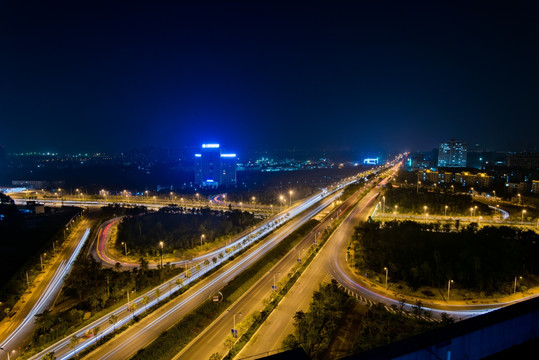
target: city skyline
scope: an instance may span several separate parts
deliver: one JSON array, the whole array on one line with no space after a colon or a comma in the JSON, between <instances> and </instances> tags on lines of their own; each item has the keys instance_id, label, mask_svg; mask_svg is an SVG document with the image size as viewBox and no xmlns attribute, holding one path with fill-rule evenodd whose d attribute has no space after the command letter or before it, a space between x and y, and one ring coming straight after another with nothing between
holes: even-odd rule
<instances>
[{"instance_id":1,"label":"city skyline","mask_svg":"<svg viewBox=\"0 0 539 360\"><path fill-rule=\"evenodd\" d=\"M215 141L238 144L237 152L250 148L352 149L358 151L414 151L435 148L439 142L452 138L491 149L537 152L537 89L539 71L535 65L538 49L534 36L539 30L536 4L517 4L509 9L492 4L488 8L467 4L466 8L454 4L342 3L337 6L219 2L205 5L168 4L154 5L46 5L8 4L2 13L3 34L0 40L5 53L0 62L5 80L0 84L2 129L0 143L11 153L28 151L75 152L118 152L147 146L180 147Z\"/></svg>"}]
</instances>

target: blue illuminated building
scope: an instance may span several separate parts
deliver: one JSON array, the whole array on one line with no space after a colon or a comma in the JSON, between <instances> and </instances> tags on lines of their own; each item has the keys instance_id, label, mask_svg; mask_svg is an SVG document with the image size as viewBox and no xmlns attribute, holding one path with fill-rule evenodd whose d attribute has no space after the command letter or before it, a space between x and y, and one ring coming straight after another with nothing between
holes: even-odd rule
<instances>
[{"instance_id":1,"label":"blue illuminated building","mask_svg":"<svg viewBox=\"0 0 539 360\"><path fill-rule=\"evenodd\" d=\"M220 144L202 144L201 152L195 155L195 183L200 186L205 187L235 186L237 182L237 159L236 154L226 153L222 153L221 150Z\"/></svg>"}]
</instances>

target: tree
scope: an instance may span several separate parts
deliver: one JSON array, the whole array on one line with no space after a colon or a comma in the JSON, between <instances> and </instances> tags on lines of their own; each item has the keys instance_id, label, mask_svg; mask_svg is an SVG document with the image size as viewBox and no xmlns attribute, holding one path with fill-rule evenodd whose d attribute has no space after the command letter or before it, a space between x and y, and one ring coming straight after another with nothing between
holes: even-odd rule
<instances>
[{"instance_id":1,"label":"tree","mask_svg":"<svg viewBox=\"0 0 539 360\"><path fill-rule=\"evenodd\" d=\"M135 312L136 308L137 310L138 304L135 302L134 302L131 304L132 318L134 321Z\"/></svg>"},{"instance_id":2,"label":"tree","mask_svg":"<svg viewBox=\"0 0 539 360\"><path fill-rule=\"evenodd\" d=\"M145 307L145 311L147 311L147 305L149 301L149 297L145 295L142 299L141 302L144 307Z\"/></svg>"},{"instance_id":3,"label":"tree","mask_svg":"<svg viewBox=\"0 0 539 360\"><path fill-rule=\"evenodd\" d=\"M177 288L181 288L183 285L183 280L181 278L178 278L175 280L175 284L179 287Z\"/></svg>"},{"instance_id":4,"label":"tree","mask_svg":"<svg viewBox=\"0 0 539 360\"><path fill-rule=\"evenodd\" d=\"M160 297L161 292L159 288L158 287L155 291L155 297L156 295L158 302Z\"/></svg>"},{"instance_id":5,"label":"tree","mask_svg":"<svg viewBox=\"0 0 539 360\"><path fill-rule=\"evenodd\" d=\"M291 350L296 348L299 347L299 343L297 339L293 334L289 334L283 341L282 344L282 348L286 349L287 350Z\"/></svg>"},{"instance_id":6,"label":"tree","mask_svg":"<svg viewBox=\"0 0 539 360\"><path fill-rule=\"evenodd\" d=\"M114 314L111 314L109 318L109 323L113 325L113 331L115 331L115 326L118 321L118 316Z\"/></svg>"},{"instance_id":7,"label":"tree","mask_svg":"<svg viewBox=\"0 0 539 360\"><path fill-rule=\"evenodd\" d=\"M56 360L56 357L54 351L50 351L52 352L49 352L42 357L42 360Z\"/></svg>"},{"instance_id":8,"label":"tree","mask_svg":"<svg viewBox=\"0 0 539 360\"><path fill-rule=\"evenodd\" d=\"M221 360L222 358L222 357L219 353L215 352L217 353L213 353L210 357L209 360Z\"/></svg>"},{"instance_id":9,"label":"tree","mask_svg":"<svg viewBox=\"0 0 539 360\"><path fill-rule=\"evenodd\" d=\"M70 338L69 343L69 345L70 349L74 349L78 344L80 340L76 335L74 335Z\"/></svg>"},{"instance_id":10,"label":"tree","mask_svg":"<svg viewBox=\"0 0 539 360\"><path fill-rule=\"evenodd\" d=\"M100 329L100 328L98 325L94 327L92 331L93 335L95 339L95 340L94 344L97 340L97 337L99 333Z\"/></svg>"}]
</instances>

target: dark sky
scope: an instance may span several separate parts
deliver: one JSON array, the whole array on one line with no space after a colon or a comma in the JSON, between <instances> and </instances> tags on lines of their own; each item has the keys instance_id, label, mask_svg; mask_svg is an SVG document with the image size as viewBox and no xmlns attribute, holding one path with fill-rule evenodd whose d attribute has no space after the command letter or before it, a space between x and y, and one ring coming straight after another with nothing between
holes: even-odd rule
<instances>
[{"instance_id":1,"label":"dark sky","mask_svg":"<svg viewBox=\"0 0 539 360\"><path fill-rule=\"evenodd\" d=\"M3 1L0 5L0 141L9 152L28 151L88 152L128 150L135 147L158 146L174 148L216 140L228 148L288 148L384 150L428 150L444 140L455 138L493 150L538 150L539 118L539 12L536 2L482 2L471 6L469 2L439 1L419 2L381 1L318 1L116 2L112 5L93 2Z\"/></svg>"}]
</instances>

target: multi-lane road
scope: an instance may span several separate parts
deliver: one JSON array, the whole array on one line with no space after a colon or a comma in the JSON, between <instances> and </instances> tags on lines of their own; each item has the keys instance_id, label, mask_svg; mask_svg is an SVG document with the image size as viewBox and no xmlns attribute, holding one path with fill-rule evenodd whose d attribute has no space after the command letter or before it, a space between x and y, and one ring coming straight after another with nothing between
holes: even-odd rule
<instances>
[{"instance_id":1,"label":"multi-lane road","mask_svg":"<svg viewBox=\"0 0 539 360\"><path fill-rule=\"evenodd\" d=\"M293 331L294 314L300 310L307 311L313 292L318 289L320 283L335 279L357 297L367 304L377 302L389 306L393 304L399 305L402 298L397 297L393 294L385 293L383 288L372 288L372 284L367 284L350 269L347 264L347 245L359 221L365 220L370 216L376 204L375 200L382 187L375 187L367 195L363 197L335 231L312 262L271 315L255 334L250 341L236 357L238 359L260 357L279 350L285 337ZM498 304L469 305L454 303L424 303L424 309L430 310L436 317L445 312L458 318L474 316L508 304ZM409 310L416 303L410 302L406 306ZM388 180L384 180L380 185L384 184Z\"/></svg>"},{"instance_id":2,"label":"multi-lane road","mask_svg":"<svg viewBox=\"0 0 539 360\"><path fill-rule=\"evenodd\" d=\"M218 271L202 281L194 287L145 318L139 323L101 347L98 352L104 351L108 353L99 355L95 358L114 358L123 359L133 354L138 349L148 343L167 327L171 325L207 298L208 293L220 288L232 278L236 276L281 240L308 220L337 197L340 190L356 179L348 179L347 181L328 188L285 211L267 220L250 233L239 238L227 246L233 250L227 253L222 249L218 249L204 255L212 257L220 253L226 255L217 264L236 254L244 246L274 231L275 232L261 243ZM106 315L65 338L31 358L40 359L46 352L54 351L58 359L66 359L89 346L92 341L84 341L84 335L88 330L98 326L102 329L101 336L113 331L113 326L117 327L127 322L135 315L144 311L145 306L141 306L141 301L144 296L148 296L150 300L146 307L151 307L163 297L177 291L180 287L169 285L175 278L159 286L161 296L156 298L155 289L130 301L139 305L135 313L128 312L126 307L122 307ZM184 286L210 270L211 262L209 267L204 267L199 271L192 270L193 275L188 280L183 273L176 277L182 279ZM70 339L73 335L83 340L75 346L70 346ZM114 325L108 324L111 313L118 317L118 322ZM144 330L133 334L144 323ZM278 227L291 218L293 219L275 231ZM306 213L302 212L316 205ZM90 358L94 358L94 354L90 354Z\"/></svg>"},{"instance_id":3,"label":"multi-lane road","mask_svg":"<svg viewBox=\"0 0 539 360\"><path fill-rule=\"evenodd\" d=\"M10 351L11 358L16 358L19 354L18 352L29 342L34 328L35 315L41 313L52 305L59 293L65 278L69 272L75 259L78 255L89 235L91 223L91 220L83 219L77 226L75 230L68 238L66 243L58 250L51 261L31 284L31 290L23 295L21 299L17 302L17 308L16 313L13 317L4 319L0 324L0 343L2 348Z\"/></svg>"},{"instance_id":4,"label":"multi-lane road","mask_svg":"<svg viewBox=\"0 0 539 360\"><path fill-rule=\"evenodd\" d=\"M226 246L233 251L227 253L224 248L212 251L194 260L194 262L223 253L226 257L235 255L241 248L274 231L269 237L189 290L143 320L148 322L143 331L139 331L142 322L134 326L95 352L106 352L100 355L91 354L89 358L116 358L121 359L131 356L138 348L142 347L156 337L159 333L178 320L206 298L208 293L214 292L253 263L276 244L340 196L338 191L356 179L348 179L319 193L272 217L248 234L242 236ZM13 348L27 340L33 329L34 316L48 308L57 295L74 260L89 235L89 230L85 227L65 248L39 284L40 287L33 292L31 297L12 319L3 328L1 346L6 349ZM123 306L73 334L82 341L74 347L68 343L71 335L31 358L39 359L47 352L54 351L59 359L69 358L89 345L91 341L85 341L83 335L90 329L98 325L102 329L101 336L124 323L144 309L140 304L143 294L131 302L139 304L138 312L130 313ZM208 267L197 272L192 268L193 276L188 280L184 274L179 275L185 285L209 271ZM162 297L179 289L168 282L159 287ZM151 306L160 300L153 290L149 293L150 301L147 306ZM107 323L111 314L118 316L118 321L114 326ZM302 213L309 208L308 212Z\"/></svg>"}]
</instances>

